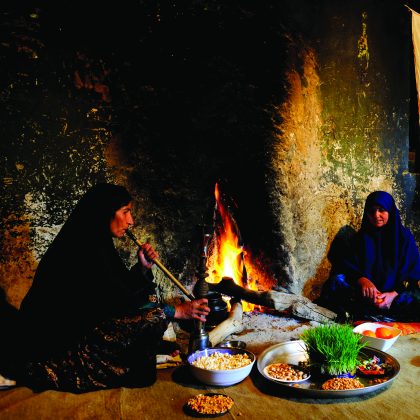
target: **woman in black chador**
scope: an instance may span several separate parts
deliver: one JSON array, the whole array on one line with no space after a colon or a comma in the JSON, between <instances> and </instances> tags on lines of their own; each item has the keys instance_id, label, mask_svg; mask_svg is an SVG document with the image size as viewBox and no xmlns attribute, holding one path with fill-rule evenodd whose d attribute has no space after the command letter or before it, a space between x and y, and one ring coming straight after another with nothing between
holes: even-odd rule
<instances>
[{"instance_id":1,"label":"woman in black chador","mask_svg":"<svg viewBox=\"0 0 420 420\"><path fill-rule=\"evenodd\" d=\"M131 197L124 187L108 184L100 184L93 187L83 196L40 262L31 288L21 304L19 315L19 344L18 367L16 374L17 383L37 390L52 389L75 392L81 392L120 386L137 387L151 385L156 379L156 351L168 323L171 318L188 319L193 318L204 321L209 311L206 299L183 303L175 307L160 304L157 299L150 261L158 257L155 251L148 243L138 252L138 263L129 271L114 248L113 237L122 237L133 222L131 211Z\"/></svg>"},{"instance_id":2,"label":"woman in black chador","mask_svg":"<svg viewBox=\"0 0 420 420\"><path fill-rule=\"evenodd\" d=\"M413 236L409 229L403 226L398 209L393 198L389 193L382 191L374 191L367 197L361 227L348 246L339 252L331 250L330 257L333 266L330 278L324 286L319 304L338 312L344 309L359 319L414 321L420 320L420 254Z\"/></svg>"}]
</instances>

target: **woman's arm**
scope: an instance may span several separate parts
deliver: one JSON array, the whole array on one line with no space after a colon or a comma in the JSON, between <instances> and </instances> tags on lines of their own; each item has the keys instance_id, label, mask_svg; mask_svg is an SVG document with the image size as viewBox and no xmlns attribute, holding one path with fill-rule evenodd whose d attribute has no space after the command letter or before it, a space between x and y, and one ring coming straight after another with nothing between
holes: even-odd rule
<instances>
[{"instance_id":1,"label":"woman's arm","mask_svg":"<svg viewBox=\"0 0 420 420\"><path fill-rule=\"evenodd\" d=\"M147 243L146 242L138 252L138 260L140 264L144 267L148 269L151 269L153 265L153 260L157 259L159 256L158 254L150 244Z\"/></svg>"},{"instance_id":2,"label":"woman's arm","mask_svg":"<svg viewBox=\"0 0 420 420\"><path fill-rule=\"evenodd\" d=\"M173 317L177 319L196 319L205 323L206 317L210 312L210 308L207 305L207 299L197 299L199 300L186 301L179 304L174 307L174 313ZM138 253L139 264L140 264L147 269L151 268L153 264L153 260L158 258L157 252L153 249L151 245L146 243ZM170 317L172 317L173 310L171 306L167 305L165 312Z\"/></svg>"},{"instance_id":3,"label":"woman's arm","mask_svg":"<svg viewBox=\"0 0 420 420\"><path fill-rule=\"evenodd\" d=\"M396 291L387 292L381 293L376 287L369 279L365 277L358 278L358 283L362 296L370 300L377 308L384 309L389 309L393 301L398 294Z\"/></svg>"},{"instance_id":4,"label":"woman's arm","mask_svg":"<svg viewBox=\"0 0 420 420\"><path fill-rule=\"evenodd\" d=\"M376 298L380 293L372 281L365 277L360 277L357 281L358 286L362 296L374 302Z\"/></svg>"},{"instance_id":5,"label":"woman's arm","mask_svg":"<svg viewBox=\"0 0 420 420\"><path fill-rule=\"evenodd\" d=\"M390 309L391 305L394 300L398 295L397 291L393 291L389 292L379 293L376 297L375 301L375 305L377 308L384 309Z\"/></svg>"},{"instance_id":6,"label":"woman's arm","mask_svg":"<svg viewBox=\"0 0 420 420\"><path fill-rule=\"evenodd\" d=\"M177 319L196 319L202 322L206 322L206 317L209 313L211 309L207 306L208 304L208 300L204 298L203 299L199 299L191 301L185 301L180 304L175 306L175 313L174 317Z\"/></svg>"}]
</instances>

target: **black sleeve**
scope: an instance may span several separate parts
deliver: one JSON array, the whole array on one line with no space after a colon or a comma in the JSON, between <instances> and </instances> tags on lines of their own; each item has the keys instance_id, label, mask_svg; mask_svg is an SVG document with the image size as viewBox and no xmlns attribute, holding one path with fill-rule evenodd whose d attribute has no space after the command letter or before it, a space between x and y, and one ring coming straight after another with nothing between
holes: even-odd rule
<instances>
[{"instance_id":1,"label":"black sleeve","mask_svg":"<svg viewBox=\"0 0 420 420\"><path fill-rule=\"evenodd\" d=\"M141 308L147 306L156 306L158 302L156 290L156 286L152 270L144 267L138 263L131 268L128 275L129 287L132 302L137 308Z\"/></svg>"}]
</instances>

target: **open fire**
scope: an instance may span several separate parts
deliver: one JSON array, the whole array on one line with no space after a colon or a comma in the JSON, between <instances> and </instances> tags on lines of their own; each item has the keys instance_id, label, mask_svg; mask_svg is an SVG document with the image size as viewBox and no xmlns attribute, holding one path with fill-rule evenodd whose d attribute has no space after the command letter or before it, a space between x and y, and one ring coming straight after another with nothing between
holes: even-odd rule
<instances>
[{"instance_id":1,"label":"open fire","mask_svg":"<svg viewBox=\"0 0 420 420\"><path fill-rule=\"evenodd\" d=\"M215 223L214 234L212 240L209 246L207 262L207 268L209 276L206 280L210 283L219 283L223 277L231 277L239 286L252 290L264 290L271 289L274 283L274 279L267 275L260 266L259 262L253 258L251 254L240 241L240 234L236 223L228 209L223 203L221 197L218 184L216 182L215 189L215 220L221 222ZM256 305L243 301L243 311L252 311Z\"/></svg>"}]
</instances>

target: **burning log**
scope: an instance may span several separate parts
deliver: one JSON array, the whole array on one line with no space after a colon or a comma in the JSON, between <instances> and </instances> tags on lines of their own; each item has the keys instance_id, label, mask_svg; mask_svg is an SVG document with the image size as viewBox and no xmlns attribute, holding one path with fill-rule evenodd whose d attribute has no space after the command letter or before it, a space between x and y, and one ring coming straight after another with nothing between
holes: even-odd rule
<instances>
[{"instance_id":1,"label":"burning log","mask_svg":"<svg viewBox=\"0 0 420 420\"><path fill-rule=\"evenodd\" d=\"M324 322L336 320L337 314L327 309L315 304L305 297L283 292L273 291L266 291L262 292L246 289L238 285L231 278L225 277L219 283L213 284L209 284L210 290L214 290L226 295L247 301L254 304L274 309L278 311L288 311L293 315L302 318L319 322Z\"/></svg>"},{"instance_id":2,"label":"burning log","mask_svg":"<svg viewBox=\"0 0 420 420\"><path fill-rule=\"evenodd\" d=\"M334 321L337 317L336 313L328 309L315 304L305 297L301 297L306 301L302 302L295 302L291 307L291 313L295 316L306 319L311 320L322 323L323 322ZM279 291L274 293L280 293Z\"/></svg>"},{"instance_id":3,"label":"burning log","mask_svg":"<svg viewBox=\"0 0 420 420\"><path fill-rule=\"evenodd\" d=\"M242 317L243 313L242 304L240 300L232 305L231 310L227 319L226 319L209 332L209 340L212 346L215 346L225 339L228 336L242 329Z\"/></svg>"}]
</instances>

